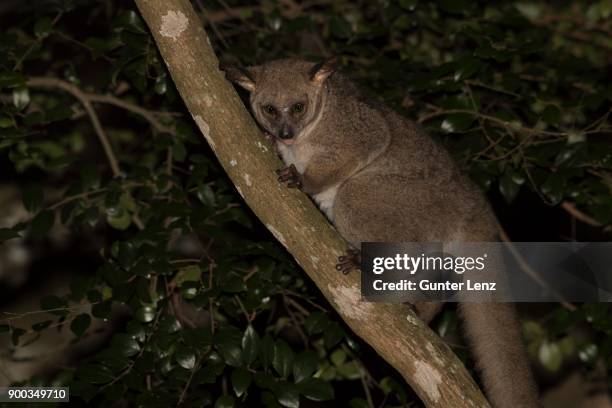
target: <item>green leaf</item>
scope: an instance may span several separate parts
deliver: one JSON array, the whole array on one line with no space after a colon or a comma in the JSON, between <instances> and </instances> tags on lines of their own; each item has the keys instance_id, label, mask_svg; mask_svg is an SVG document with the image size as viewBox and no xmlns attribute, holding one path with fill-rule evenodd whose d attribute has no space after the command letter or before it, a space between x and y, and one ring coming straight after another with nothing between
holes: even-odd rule
<instances>
[{"instance_id":1,"label":"green leaf","mask_svg":"<svg viewBox=\"0 0 612 408\"><path fill-rule=\"evenodd\" d=\"M275 345L274 349L274 353L273 366L277 373L283 378L287 378L291 372L293 367L294 355L293 351L290 347L286 342L282 340L278 340Z\"/></svg>"},{"instance_id":2,"label":"green leaf","mask_svg":"<svg viewBox=\"0 0 612 408\"><path fill-rule=\"evenodd\" d=\"M246 284L243 279L239 276L229 276L221 283L221 287L224 292L231 293L237 293L244 292L247 288Z\"/></svg>"},{"instance_id":3,"label":"green leaf","mask_svg":"<svg viewBox=\"0 0 612 408\"><path fill-rule=\"evenodd\" d=\"M139 256L138 247L131 242L127 241L119 241L117 245L117 249L116 258L123 267L127 269L131 268L138 259Z\"/></svg>"},{"instance_id":4,"label":"green leaf","mask_svg":"<svg viewBox=\"0 0 612 408\"><path fill-rule=\"evenodd\" d=\"M230 408L234 407L235 401L234 397L227 395L223 395L216 400L215 404L215 408Z\"/></svg>"},{"instance_id":5,"label":"green leaf","mask_svg":"<svg viewBox=\"0 0 612 408\"><path fill-rule=\"evenodd\" d=\"M32 325L32 329L37 332L45 329L50 326L53 321L51 320L47 320L45 321L39 322Z\"/></svg>"},{"instance_id":6,"label":"green leaf","mask_svg":"<svg viewBox=\"0 0 612 408\"><path fill-rule=\"evenodd\" d=\"M349 38L352 34L352 30L351 25L348 21L341 16L333 15L330 21L330 31L332 35L336 37L341 39L345 39Z\"/></svg>"},{"instance_id":7,"label":"green leaf","mask_svg":"<svg viewBox=\"0 0 612 408\"><path fill-rule=\"evenodd\" d=\"M181 289L181 296L185 299L189 299L187 300L193 299L197 296L198 292L198 287L194 285L184 285Z\"/></svg>"},{"instance_id":8,"label":"green leaf","mask_svg":"<svg viewBox=\"0 0 612 408\"><path fill-rule=\"evenodd\" d=\"M43 112L37 111L33 111L35 112L27 113L25 116L23 120L24 124L28 126L33 126L40 125L44 123L45 123L45 116Z\"/></svg>"},{"instance_id":9,"label":"green leaf","mask_svg":"<svg viewBox=\"0 0 612 408\"><path fill-rule=\"evenodd\" d=\"M522 327L523 335L527 343L535 342L539 343L545 339L546 335L546 330L542 327L540 323L531 320L523 321Z\"/></svg>"},{"instance_id":10,"label":"green leaf","mask_svg":"<svg viewBox=\"0 0 612 408\"><path fill-rule=\"evenodd\" d=\"M13 103L16 108L20 111L24 109L28 105L30 101L30 97L29 93L28 88L24 87L17 87L13 89Z\"/></svg>"},{"instance_id":11,"label":"green leaf","mask_svg":"<svg viewBox=\"0 0 612 408\"><path fill-rule=\"evenodd\" d=\"M8 228L0 228L0 243L4 241L9 240L15 238L19 238L20 236L19 234L12 229Z\"/></svg>"},{"instance_id":12,"label":"green leaf","mask_svg":"<svg viewBox=\"0 0 612 408\"><path fill-rule=\"evenodd\" d=\"M165 315L161 317L159 324L159 329L161 332L169 334L177 332L181 329L181 323L177 320L175 316L169 315Z\"/></svg>"},{"instance_id":13,"label":"green leaf","mask_svg":"<svg viewBox=\"0 0 612 408\"><path fill-rule=\"evenodd\" d=\"M275 346L274 341L270 335L266 334L263 339L261 343L261 361L264 368L266 368L271 365L274 358L274 348Z\"/></svg>"},{"instance_id":14,"label":"green leaf","mask_svg":"<svg viewBox=\"0 0 612 408\"><path fill-rule=\"evenodd\" d=\"M126 210L120 207L111 207L106 210L107 216L106 218L109 225L114 228L120 230L126 230L131 224L131 217L130 213Z\"/></svg>"},{"instance_id":15,"label":"green leaf","mask_svg":"<svg viewBox=\"0 0 612 408\"><path fill-rule=\"evenodd\" d=\"M137 341L140 342L144 342L146 337L146 334L144 326L139 322L135 320L131 320L133 321L128 322L126 329L127 334L128 334Z\"/></svg>"},{"instance_id":16,"label":"green leaf","mask_svg":"<svg viewBox=\"0 0 612 408\"><path fill-rule=\"evenodd\" d=\"M295 382L298 383L312 376L312 374L316 371L318 364L318 358L317 353L307 350L299 354L296 358L293 367L293 373Z\"/></svg>"},{"instance_id":17,"label":"green leaf","mask_svg":"<svg viewBox=\"0 0 612 408\"><path fill-rule=\"evenodd\" d=\"M448 335L452 335L457 332L458 322L457 315L451 311L445 311L439 324L437 330L439 336L443 338Z\"/></svg>"},{"instance_id":18,"label":"green leaf","mask_svg":"<svg viewBox=\"0 0 612 408\"><path fill-rule=\"evenodd\" d=\"M66 310L55 310L58 309L63 309L67 308L67 302L59 297L54 295L49 295L44 297L40 300L41 309L47 311L53 310L54 312L58 312L58 314L66 314Z\"/></svg>"},{"instance_id":19,"label":"green leaf","mask_svg":"<svg viewBox=\"0 0 612 408\"><path fill-rule=\"evenodd\" d=\"M36 22L34 26L34 32L37 38L43 38L48 37L52 30L53 24L53 23L51 19L47 17L45 17L36 21Z\"/></svg>"},{"instance_id":20,"label":"green leaf","mask_svg":"<svg viewBox=\"0 0 612 408\"><path fill-rule=\"evenodd\" d=\"M305 330L310 335L321 333L326 329L330 322L328 316L323 312L317 311L310 314L304 323Z\"/></svg>"},{"instance_id":21,"label":"green leaf","mask_svg":"<svg viewBox=\"0 0 612 408\"><path fill-rule=\"evenodd\" d=\"M265 372L256 372L253 376L253 380L255 384L258 388L272 390L276 388L278 383L273 375L269 373Z\"/></svg>"},{"instance_id":22,"label":"green leaf","mask_svg":"<svg viewBox=\"0 0 612 408\"><path fill-rule=\"evenodd\" d=\"M576 347L576 342L574 338L570 336L567 336L559 340L558 344L563 355L570 358L574 356Z\"/></svg>"},{"instance_id":23,"label":"green leaf","mask_svg":"<svg viewBox=\"0 0 612 408\"><path fill-rule=\"evenodd\" d=\"M142 20L138 14L134 10L130 10L121 13L116 19L115 24L119 27L127 29L135 33L142 34L148 33Z\"/></svg>"},{"instance_id":24,"label":"green leaf","mask_svg":"<svg viewBox=\"0 0 612 408\"><path fill-rule=\"evenodd\" d=\"M215 339L214 339L220 354L228 365L235 367L241 366L243 362L241 343L242 341L242 333L232 327L220 329L215 335Z\"/></svg>"},{"instance_id":25,"label":"green leaf","mask_svg":"<svg viewBox=\"0 0 612 408\"><path fill-rule=\"evenodd\" d=\"M369 408L370 406L366 400L362 398L352 398L349 402L349 407L352 408Z\"/></svg>"},{"instance_id":26,"label":"green leaf","mask_svg":"<svg viewBox=\"0 0 612 408\"><path fill-rule=\"evenodd\" d=\"M504 198L508 203L512 203L516 197L520 189L520 184L517 183L515 178L513 172L505 172L501 177L499 181L499 188L500 192Z\"/></svg>"},{"instance_id":27,"label":"green leaf","mask_svg":"<svg viewBox=\"0 0 612 408\"><path fill-rule=\"evenodd\" d=\"M279 403L283 406L289 408L299 408L299 393L297 388L292 384L285 383L283 384L279 384L274 391Z\"/></svg>"},{"instance_id":28,"label":"green leaf","mask_svg":"<svg viewBox=\"0 0 612 408\"><path fill-rule=\"evenodd\" d=\"M135 318L144 323L148 323L152 321L155 318L156 310L153 306L143 305L136 310L135 314Z\"/></svg>"},{"instance_id":29,"label":"green leaf","mask_svg":"<svg viewBox=\"0 0 612 408\"><path fill-rule=\"evenodd\" d=\"M115 351L120 355L127 357L133 356L137 354L140 350L140 346L137 341L130 336L123 333L121 333L114 336L111 342L111 348Z\"/></svg>"},{"instance_id":30,"label":"green leaf","mask_svg":"<svg viewBox=\"0 0 612 408\"><path fill-rule=\"evenodd\" d=\"M94 283L92 278L81 275L74 275L70 283L71 296L71 300L78 301L82 299L85 295L88 290L90 290Z\"/></svg>"},{"instance_id":31,"label":"green leaf","mask_svg":"<svg viewBox=\"0 0 612 408\"><path fill-rule=\"evenodd\" d=\"M595 362L599 354L598 346L594 343L589 343L580 348L578 356L581 361L587 363L591 363Z\"/></svg>"},{"instance_id":32,"label":"green leaf","mask_svg":"<svg viewBox=\"0 0 612 408\"><path fill-rule=\"evenodd\" d=\"M40 238L45 236L49 231L55 222L55 213L51 210L47 210L39 213L32 220L30 226L33 236Z\"/></svg>"},{"instance_id":33,"label":"green leaf","mask_svg":"<svg viewBox=\"0 0 612 408\"><path fill-rule=\"evenodd\" d=\"M355 380L360 378L363 376L362 369L358 363L354 361L349 361L339 365L336 368L337 374L338 372L339 377L344 378L348 380Z\"/></svg>"},{"instance_id":34,"label":"green leaf","mask_svg":"<svg viewBox=\"0 0 612 408\"><path fill-rule=\"evenodd\" d=\"M91 317L88 313L78 314L71 323L70 327L72 331L77 337L81 337L85 333L89 327L91 323Z\"/></svg>"},{"instance_id":35,"label":"green leaf","mask_svg":"<svg viewBox=\"0 0 612 408\"><path fill-rule=\"evenodd\" d=\"M259 351L260 342L260 338L258 334L250 324L246 329L242 338L242 342L243 356L245 364L249 365L253 363L256 359Z\"/></svg>"},{"instance_id":36,"label":"green leaf","mask_svg":"<svg viewBox=\"0 0 612 408\"><path fill-rule=\"evenodd\" d=\"M8 116L0 116L0 129L4 129L12 127L16 126L15 125L15 123L12 117Z\"/></svg>"},{"instance_id":37,"label":"green leaf","mask_svg":"<svg viewBox=\"0 0 612 408\"><path fill-rule=\"evenodd\" d=\"M345 351L341 349L338 349L331 353L330 358L331 362L336 366L339 366L345 362L347 358L347 355Z\"/></svg>"},{"instance_id":38,"label":"green leaf","mask_svg":"<svg viewBox=\"0 0 612 408\"><path fill-rule=\"evenodd\" d=\"M573 130L569 131L568 130L567 143L569 145L585 142L587 140L585 134L579 131Z\"/></svg>"},{"instance_id":39,"label":"green leaf","mask_svg":"<svg viewBox=\"0 0 612 408\"><path fill-rule=\"evenodd\" d=\"M197 265L189 265L191 266L184 267L180 269L173 280L173 282L176 286L181 287L184 282L199 282L202 274L201 268Z\"/></svg>"},{"instance_id":40,"label":"green leaf","mask_svg":"<svg viewBox=\"0 0 612 408\"><path fill-rule=\"evenodd\" d=\"M441 122L441 129L448 133L459 133L468 130L474 121L474 116L470 114L464 113L458 113L454 114L447 115L445 119Z\"/></svg>"},{"instance_id":41,"label":"green leaf","mask_svg":"<svg viewBox=\"0 0 612 408\"><path fill-rule=\"evenodd\" d=\"M167 91L167 82L165 78L166 77L157 77L155 83L154 90L158 95L162 95L166 93Z\"/></svg>"},{"instance_id":42,"label":"green leaf","mask_svg":"<svg viewBox=\"0 0 612 408\"><path fill-rule=\"evenodd\" d=\"M43 201L43 193L42 189L38 186L34 185L30 185L22 190L22 199L24 206L28 212L33 213L39 210L41 205Z\"/></svg>"},{"instance_id":43,"label":"green leaf","mask_svg":"<svg viewBox=\"0 0 612 408\"><path fill-rule=\"evenodd\" d=\"M409 11L414 11L418 3L418 0L399 0L399 3L400 7Z\"/></svg>"},{"instance_id":44,"label":"green leaf","mask_svg":"<svg viewBox=\"0 0 612 408\"><path fill-rule=\"evenodd\" d=\"M179 346L175 354L175 358L178 364L182 367L188 370L192 370L195 366L196 362L196 355L194 351L189 347Z\"/></svg>"},{"instance_id":45,"label":"green leaf","mask_svg":"<svg viewBox=\"0 0 612 408\"><path fill-rule=\"evenodd\" d=\"M187 153L185 146L183 143L176 141L172 148L172 155L174 160L178 162L182 162L186 159Z\"/></svg>"},{"instance_id":46,"label":"green leaf","mask_svg":"<svg viewBox=\"0 0 612 408\"><path fill-rule=\"evenodd\" d=\"M561 350L557 343L553 343L545 341L540 346L538 354L538 357L541 363L547 370L551 372L555 372L559 370L563 361L563 358Z\"/></svg>"},{"instance_id":47,"label":"green leaf","mask_svg":"<svg viewBox=\"0 0 612 408\"><path fill-rule=\"evenodd\" d=\"M561 120L561 112L559 108L557 106L553 105L547 105L541 115L542 119L543 120L547 123L552 124L559 124Z\"/></svg>"},{"instance_id":48,"label":"green leaf","mask_svg":"<svg viewBox=\"0 0 612 408\"><path fill-rule=\"evenodd\" d=\"M483 64L478 59L474 58L468 58L459 62L455 71L454 76L454 81L459 81L470 78L478 72L482 68Z\"/></svg>"},{"instance_id":49,"label":"green leaf","mask_svg":"<svg viewBox=\"0 0 612 408\"><path fill-rule=\"evenodd\" d=\"M344 338L345 334L343 329L336 323L330 323L323 333L323 338L326 348L330 349L334 347Z\"/></svg>"},{"instance_id":50,"label":"green leaf","mask_svg":"<svg viewBox=\"0 0 612 408\"><path fill-rule=\"evenodd\" d=\"M92 307L92 316L97 317L95 318L105 319L109 318L112 310L112 302L109 300L94 304Z\"/></svg>"},{"instance_id":51,"label":"green leaf","mask_svg":"<svg viewBox=\"0 0 612 408\"><path fill-rule=\"evenodd\" d=\"M537 19L540 15L543 7L535 2L518 2L514 4L514 5L520 13L524 15L527 19Z\"/></svg>"},{"instance_id":52,"label":"green leaf","mask_svg":"<svg viewBox=\"0 0 612 408\"><path fill-rule=\"evenodd\" d=\"M103 384L111 381L115 378L111 370L107 367L102 365L86 364L78 367L76 373L76 377L81 379L89 383L96 384Z\"/></svg>"},{"instance_id":53,"label":"green leaf","mask_svg":"<svg viewBox=\"0 0 612 408\"><path fill-rule=\"evenodd\" d=\"M109 39L110 38L102 38L88 37L84 42L89 48L91 52L92 59L95 60L101 56L114 49L121 45L120 41L117 37Z\"/></svg>"},{"instance_id":54,"label":"green leaf","mask_svg":"<svg viewBox=\"0 0 612 408\"><path fill-rule=\"evenodd\" d=\"M462 0L438 0L438 5L440 9L446 12L453 14L465 14L469 7L469 2Z\"/></svg>"},{"instance_id":55,"label":"green leaf","mask_svg":"<svg viewBox=\"0 0 612 408\"><path fill-rule=\"evenodd\" d=\"M540 187L541 192L550 200L551 204L558 204L562 200L564 196L566 183L564 178L558 173L552 173Z\"/></svg>"},{"instance_id":56,"label":"green leaf","mask_svg":"<svg viewBox=\"0 0 612 408\"><path fill-rule=\"evenodd\" d=\"M203 184L199 186L197 191L197 195L200 201L205 205L209 207L214 207L215 205L215 197L214 193L212 189L209 185L205 184Z\"/></svg>"},{"instance_id":57,"label":"green leaf","mask_svg":"<svg viewBox=\"0 0 612 408\"><path fill-rule=\"evenodd\" d=\"M10 87L21 86L25 85L25 79L20 73L12 71L0 71L0 87Z\"/></svg>"},{"instance_id":58,"label":"green leaf","mask_svg":"<svg viewBox=\"0 0 612 408\"><path fill-rule=\"evenodd\" d=\"M232 385L237 397L241 397L246 391L251 383L252 379L251 373L247 370L242 368L237 368L232 371L231 378Z\"/></svg>"},{"instance_id":59,"label":"green leaf","mask_svg":"<svg viewBox=\"0 0 612 408\"><path fill-rule=\"evenodd\" d=\"M334 399L334 390L332 386L327 382L318 378L309 378L298 384L298 388L300 393L310 400L319 401L331 400Z\"/></svg>"}]
</instances>

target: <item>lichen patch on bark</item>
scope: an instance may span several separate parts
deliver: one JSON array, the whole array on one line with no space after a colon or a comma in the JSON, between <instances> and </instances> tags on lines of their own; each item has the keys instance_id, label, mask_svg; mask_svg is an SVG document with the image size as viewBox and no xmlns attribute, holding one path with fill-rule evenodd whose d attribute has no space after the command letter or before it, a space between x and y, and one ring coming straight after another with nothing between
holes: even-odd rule
<instances>
[{"instance_id":1,"label":"lichen patch on bark","mask_svg":"<svg viewBox=\"0 0 612 408\"><path fill-rule=\"evenodd\" d=\"M247 173L246 172L243 176L244 179L247 186L252 186L252 180L249 174Z\"/></svg>"},{"instance_id":2,"label":"lichen patch on bark","mask_svg":"<svg viewBox=\"0 0 612 408\"><path fill-rule=\"evenodd\" d=\"M415 362L415 372L414 379L427 394L430 399L435 402L439 401L440 395L439 386L442 381L442 377L439 371L430 364L428 362L419 360Z\"/></svg>"},{"instance_id":3,"label":"lichen patch on bark","mask_svg":"<svg viewBox=\"0 0 612 408\"><path fill-rule=\"evenodd\" d=\"M175 40L187 29L189 21L185 15L180 11L175 11L169 10L166 14L161 17L161 26L159 31L162 36L171 38Z\"/></svg>"},{"instance_id":4,"label":"lichen patch on bark","mask_svg":"<svg viewBox=\"0 0 612 408\"><path fill-rule=\"evenodd\" d=\"M365 322L377 317L373 315L374 307L371 303L365 302L361 300L361 294L358 286L356 285L347 286L343 285L334 285L330 283L327 287L332 294L331 298L335 301L341 314L353 319Z\"/></svg>"},{"instance_id":5,"label":"lichen patch on bark","mask_svg":"<svg viewBox=\"0 0 612 408\"><path fill-rule=\"evenodd\" d=\"M193 115L194 119L200 130L206 139L210 146L214 149L216 148L215 144L213 140L210 136L210 128L207 122L199 115Z\"/></svg>"},{"instance_id":6,"label":"lichen patch on bark","mask_svg":"<svg viewBox=\"0 0 612 408\"><path fill-rule=\"evenodd\" d=\"M266 228L274 235L277 240L281 242L284 246L286 246L286 242L285 238L282 233L281 233L275 228L270 224L266 224Z\"/></svg>"}]
</instances>

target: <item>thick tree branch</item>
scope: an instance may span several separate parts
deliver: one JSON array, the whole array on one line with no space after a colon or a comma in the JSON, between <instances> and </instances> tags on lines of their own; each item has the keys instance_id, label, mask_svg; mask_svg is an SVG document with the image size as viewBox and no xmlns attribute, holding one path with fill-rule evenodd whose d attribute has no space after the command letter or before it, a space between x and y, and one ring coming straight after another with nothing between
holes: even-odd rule
<instances>
[{"instance_id":1,"label":"thick tree branch","mask_svg":"<svg viewBox=\"0 0 612 408\"><path fill-rule=\"evenodd\" d=\"M488 403L460 361L443 341L436 335L403 304L366 303L360 299L359 276L355 273L345 277L334 269L337 257L345 251L346 244L312 203L303 193L285 188L278 183L274 171L282 165L261 134L233 88L218 69L218 61L196 14L188 0L135 0L154 37L178 90L197 124L239 192L258 217L294 257L354 332L366 341L387 361L396 368L428 407L487 407Z\"/></svg>"}]
</instances>

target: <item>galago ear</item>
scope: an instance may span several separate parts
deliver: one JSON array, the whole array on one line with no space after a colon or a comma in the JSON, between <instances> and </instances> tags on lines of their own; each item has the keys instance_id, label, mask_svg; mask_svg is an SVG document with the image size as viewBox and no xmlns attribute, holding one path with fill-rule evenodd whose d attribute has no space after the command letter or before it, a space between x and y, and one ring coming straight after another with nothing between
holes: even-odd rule
<instances>
[{"instance_id":1,"label":"galago ear","mask_svg":"<svg viewBox=\"0 0 612 408\"><path fill-rule=\"evenodd\" d=\"M318 85L323 84L326 79L337 70L338 61L337 57L334 56L313 66L309 73L310 80L314 83Z\"/></svg>"},{"instance_id":2,"label":"galago ear","mask_svg":"<svg viewBox=\"0 0 612 408\"><path fill-rule=\"evenodd\" d=\"M255 83L255 79L251 69L232 65L222 65L218 68L225 72L226 78L230 81L239 85L250 92L254 91L256 87Z\"/></svg>"}]
</instances>

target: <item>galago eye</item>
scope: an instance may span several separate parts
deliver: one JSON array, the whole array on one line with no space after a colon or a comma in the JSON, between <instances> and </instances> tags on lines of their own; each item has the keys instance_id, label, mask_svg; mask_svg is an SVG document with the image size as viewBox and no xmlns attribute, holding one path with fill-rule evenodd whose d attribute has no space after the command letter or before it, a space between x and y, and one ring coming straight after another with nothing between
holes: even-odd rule
<instances>
[{"instance_id":1,"label":"galago eye","mask_svg":"<svg viewBox=\"0 0 612 408\"><path fill-rule=\"evenodd\" d=\"M302 103L297 103L293 105L293 112L295 113L299 113L303 112L304 108L304 104Z\"/></svg>"},{"instance_id":2,"label":"galago eye","mask_svg":"<svg viewBox=\"0 0 612 408\"><path fill-rule=\"evenodd\" d=\"M276 108L270 104L268 104L264 106L264 110L267 114L272 115L274 115L276 112Z\"/></svg>"}]
</instances>

